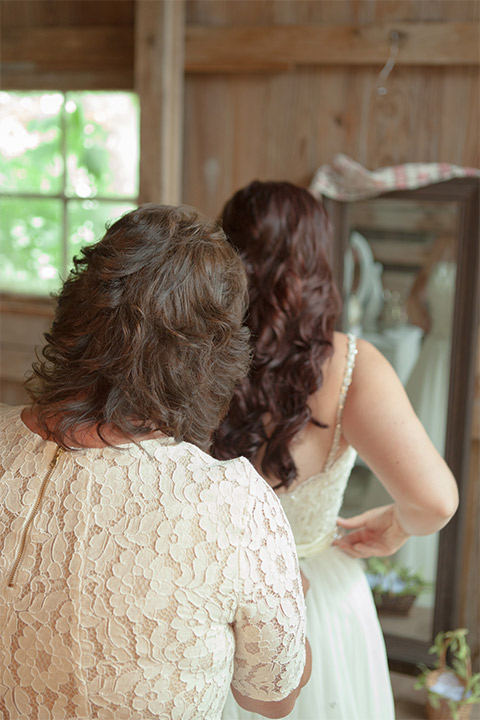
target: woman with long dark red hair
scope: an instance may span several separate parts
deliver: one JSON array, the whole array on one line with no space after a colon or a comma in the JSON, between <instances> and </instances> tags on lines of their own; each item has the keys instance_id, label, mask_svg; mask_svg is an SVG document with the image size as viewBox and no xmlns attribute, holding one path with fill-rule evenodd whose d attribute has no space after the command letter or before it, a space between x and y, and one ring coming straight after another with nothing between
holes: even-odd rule
<instances>
[{"instance_id":1,"label":"woman with long dark red hair","mask_svg":"<svg viewBox=\"0 0 480 720\"><path fill-rule=\"evenodd\" d=\"M223 228L231 243L241 252L249 284L249 312L247 320L255 348L250 375L238 386L228 413L216 435L213 453L222 460L244 454L277 492L292 527L303 572L311 586L306 596L308 631L313 657L312 676L289 717L304 720L388 720L395 716L383 638L371 594L359 558L393 554L413 535L426 535L443 527L455 512L458 501L456 482L417 418L401 384L388 362L371 344L333 330L341 307L328 259L331 230L323 205L304 189L285 182L254 182L237 192L226 204L222 214ZM358 452L391 495L393 502L344 521L338 517L346 485ZM230 696L223 715L224 720L259 717L242 711ZM339 538L338 527L352 531Z\"/></svg>"}]
</instances>

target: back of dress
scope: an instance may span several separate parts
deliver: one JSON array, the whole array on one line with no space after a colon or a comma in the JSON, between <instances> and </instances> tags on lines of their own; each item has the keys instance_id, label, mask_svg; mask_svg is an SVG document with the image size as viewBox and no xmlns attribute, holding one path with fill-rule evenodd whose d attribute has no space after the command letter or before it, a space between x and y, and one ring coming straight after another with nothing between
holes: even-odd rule
<instances>
[{"instance_id":1,"label":"back of dress","mask_svg":"<svg viewBox=\"0 0 480 720\"><path fill-rule=\"evenodd\" d=\"M62 453L56 467L51 462L58 452L54 444L31 432L22 422L19 408L0 408L0 717L64 720L99 718L193 720L218 720L231 679L239 692L262 699L282 699L297 686L304 667L303 602L291 534L275 496L246 460L216 461L191 444L161 437L120 447L87 448ZM267 542L274 531L275 542ZM259 643L251 643L252 632Z\"/></svg>"},{"instance_id":2,"label":"back of dress","mask_svg":"<svg viewBox=\"0 0 480 720\"><path fill-rule=\"evenodd\" d=\"M338 454L342 428L343 411L352 376L357 350L355 337L349 334L346 362L337 410L336 424L333 442L324 469L297 485L292 491L279 495L282 505L293 530L299 557L308 557L316 554L330 545L336 530L336 520L342 503L345 490L357 453L351 446L342 453Z\"/></svg>"}]
</instances>

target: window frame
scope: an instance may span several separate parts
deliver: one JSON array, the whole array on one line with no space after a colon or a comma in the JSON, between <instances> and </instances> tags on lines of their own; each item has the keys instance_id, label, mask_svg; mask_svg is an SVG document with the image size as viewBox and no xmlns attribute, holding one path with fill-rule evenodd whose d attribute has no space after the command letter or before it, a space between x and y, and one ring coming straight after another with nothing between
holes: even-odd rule
<instances>
[{"instance_id":1,"label":"window frame","mask_svg":"<svg viewBox=\"0 0 480 720\"><path fill-rule=\"evenodd\" d=\"M64 167L61 178L61 187L60 192L47 193L35 192L22 192L4 191L0 186L0 199L6 198L24 200L56 200L62 203L62 216L60 224L61 242L61 261L60 266L57 270L59 274L58 290L60 289L72 265L72 259L69 255L69 230L68 209L69 203L87 201L112 204L130 203L134 206L139 205L140 187L140 101L139 94L133 90L104 89L66 90L59 89L31 90L20 90L6 89L2 92L26 95L43 93L47 94L58 93L64 96L60 112L60 145L59 150L63 161ZM69 95L79 95L88 93L105 94L124 94L136 97L137 109L138 162L137 168L136 189L135 195L95 195L84 197L66 192L68 179L67 160L68 149L67 144L67 111L66 107ZM22 290L17 292L7 287L2 287L0 282L0 304L10 303L11 298L25 298L25 307L30 306L33 299L46 299L57 291L47 290L43 292L29 293Z\"/></svg>"}]
</instances>

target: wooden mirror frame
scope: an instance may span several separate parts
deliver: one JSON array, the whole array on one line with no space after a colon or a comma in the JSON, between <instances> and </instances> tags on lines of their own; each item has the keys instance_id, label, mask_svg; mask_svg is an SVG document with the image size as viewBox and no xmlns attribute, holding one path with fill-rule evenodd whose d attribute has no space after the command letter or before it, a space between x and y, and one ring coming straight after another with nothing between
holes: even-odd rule
<instances>
[{"instance_id":1,"label":"wooden mirror frame","mask_svg":"<svg viewBox=\"0 0 480 720\"><path fill-rule=\"evenodd\" d=\"M446 527L440 532L431 642L385 633L385 640L391 669L413 672L418 662L432 663L427 651L438 631L456 628L459 622L458 591L462 566L463 543L462 532L466 510L470 441L473 407L476 342L479 320L478 288L479 284L479 243L480 180L475 177L453 179L413 190L394 191L368 200L388 199L457 202L459 206L456 280L446 435L445 458L458 483L460 501L458 511ZM323 198L334 227L333 265L339 288L343 287L343 260L349 237L349 207L352 203Z\"/></svg>"}]
</instances>

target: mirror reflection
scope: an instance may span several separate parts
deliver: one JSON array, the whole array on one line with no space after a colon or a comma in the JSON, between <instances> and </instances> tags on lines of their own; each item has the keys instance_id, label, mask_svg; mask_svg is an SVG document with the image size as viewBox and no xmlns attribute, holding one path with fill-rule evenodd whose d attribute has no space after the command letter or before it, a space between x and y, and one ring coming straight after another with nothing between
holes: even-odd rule
<instances>
[{"instance_id":1,"label":"mirror reflection","mask_svg":"<svg viewBox=\"0 0 480 720\"><path fill-rule=\"evenodd\" d=\"M344 305L343 329L369 341L387 357L399 376L415 410L435 446L444 456L448 399L453 312L455 295L458 207L456 203L378 198L348 205L349 242L344 261L343 283ZM385 568L372 562L367 568L384 632L431 640L438 551L438 534L432 536L411 538L392 560L394 566ZM386 491L359 457L346 493L342 514L349 516L391 501ZM381 597L381 589L388 589L399 595L394 602Z\"/></svg>"}]
</instances>

